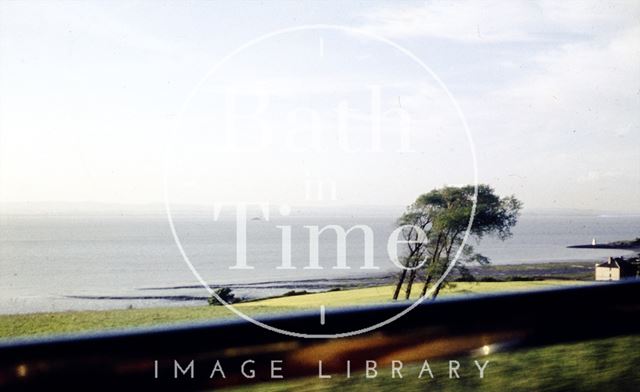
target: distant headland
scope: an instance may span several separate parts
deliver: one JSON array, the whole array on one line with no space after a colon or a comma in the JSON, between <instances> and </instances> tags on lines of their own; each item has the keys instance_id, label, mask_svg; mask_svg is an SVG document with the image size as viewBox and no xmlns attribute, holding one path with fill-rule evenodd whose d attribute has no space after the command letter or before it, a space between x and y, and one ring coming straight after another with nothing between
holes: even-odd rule
<instances>
[{"instance_id":1,"label":"distant headland","mask_svg":"<svg viewBox=\"0 0 640 392\"><path fill-rule=\"evenodd\" d=\"M576 245L568 246L568 248L577 248L600 249L618 249L635 250L640 251L640 237L633 240L623 240L611 242L603 244L598 244Z\"/></svg>"}]
</instances>

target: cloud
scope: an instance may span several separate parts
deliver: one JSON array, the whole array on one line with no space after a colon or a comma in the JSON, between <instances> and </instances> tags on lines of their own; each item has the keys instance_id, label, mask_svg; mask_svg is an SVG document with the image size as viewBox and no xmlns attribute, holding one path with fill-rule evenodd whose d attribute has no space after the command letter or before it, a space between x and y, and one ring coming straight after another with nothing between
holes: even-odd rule
<instances>
[{"instance_id":1,"label":"cloud","mask_svg":"<svg viewBox=\"0 0 640 392\"><path fill-rule=\"evenodd\" d=\"M482 169L497 178L501 176L506 189L513 189L518 183L497 174L510 170L526 177L525 186L532 191L525 196L525 204L539 206L552 202L558 206L570 207L579 201L584 208L600 208L604 205L613 205L632 210L640 210L640 201L637 184L640 184L640 159L637 147L640 143L640 116L636 113L640 103L640 26L637 22L612 36L559 45L533 55L517 78L501 87L488 90L480 96L466 96L464 106L477 140ZM500 162L492 159L496 156L501 156ZM620 193L622 187L629 191Z\"/></svg>"},{"instance_id":2,"label":"cloud","mask_svg":"<svg viewBox=\"0 0 640 392\"><path fill-rule=\"evenodd\" d=\"M386 36L397 37L428 37L467 42L485 43L506 42L539 41L555 40L560 35L573 35L580 36L617 30L619 26L636 20L640 14L640 3L636 1L618 2L579 1L570 2L546 1L535 2L529 1L478 1L466 0L461 2L429 1L422 5L388 6L375 9L366 14L363 28Z\"/></svg>"},{"instance_id":3,"label":"cloud","mask_svg":"<svg viewBox=\"0 0 640 392\"><path fill-rule=\"evenodd\" d=\"M640 64L640 24L627 29L608 40L599 40L561 45L533 57L531 71L522 74L518 80L505 87L488 93L486 99L497 108L509 108L505 120L510 121L509 126L514 129L528 128L533 124L535 133L547 132L555 138L562 131L571 132L572 137L599 139L603 143L614 136L630 135L630 130L640 128L640 119L637 115L637 108L640 103L640 74L637 69ZM603 147L601 143L591 144Z\"/></svg>"},{"instance_id":4,"label":"cloud","mask_svg":"<svg viewBox=\"0 0 640 392\"><path fill-rule=\"evenodd\" d=\"M623 172L619 171L603 171L593 170L588 172L584 175L577 177L577 182L581 183L588 182L593 182L602 181L608 179L615 179L623 176Z\"/></svg>"}]
</instances>

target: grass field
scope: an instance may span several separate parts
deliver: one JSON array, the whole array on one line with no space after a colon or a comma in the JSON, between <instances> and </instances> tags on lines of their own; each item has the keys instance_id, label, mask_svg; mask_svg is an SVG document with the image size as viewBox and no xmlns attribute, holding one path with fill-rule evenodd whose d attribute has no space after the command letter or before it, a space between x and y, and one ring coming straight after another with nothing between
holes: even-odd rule
<instances>
[{"instance_id":1,"label":"grass field","mask_svg":"<svg viewBox=\"0 0 640 392\"><path fill-rule=\"evenodd\" d=\"M237 316L223 306L187 306L177 307L129 309L102 311L75 311L51 313L39 313L19 315L0 315L0 339L102 330L169 324L192 321L200 321ZM321 305L332 307L354 306L390 302L393 286L376 287L320 293L268 299L238 304L236 306L246 314L253 315L288 312L304 309L312 309ZM440 296L469 295L481 293L529 290L564 285L587 284L583 282L562 280L547 280L545 281L488 282L471 283L461 282L443 289ZM419 288L414 292L416 297L419 293Z\"/></svg>"}]
</instances>

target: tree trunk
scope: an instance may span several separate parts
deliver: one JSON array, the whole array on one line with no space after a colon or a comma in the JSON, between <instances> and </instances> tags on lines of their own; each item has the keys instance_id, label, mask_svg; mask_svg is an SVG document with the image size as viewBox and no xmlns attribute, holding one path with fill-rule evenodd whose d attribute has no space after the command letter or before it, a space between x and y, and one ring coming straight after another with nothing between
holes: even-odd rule
<instances>
[{"instance_id":1,"label":"tree trunk","mask_svg":"<svg viewBox=\"0 0 640 392\"><path fill-rule=\"evenodd\" d=\"M411 292L413 283L415 279L416 273L416 269L414 269L410 271L408 284L407 285L405 293L405 299L409 300Z\"/></svg>"},{"instance_id":2,"label":"tree trunk","mask_svg":"<svg viewBox=\"0 0 640 392\"><path fill-rule=\"evenodd\" d=\"M438 295L440 290L442 287L444 283L445 282L440 282L436 287L433 294L431 299L434 300L435 300Z\"/></svg>"},{"instance_id":3,"label":"tree trunk","mask_svg":"<svg viewBox=\"0 0 640 392\"><path fill-rule=\"evenodd\" d=\"M460 233L460 231L457 231L453 236L448 246L445 245L446 249L445 248L446 258L446 266L448 266L450 262L450 257L453 247L454 244L457 237ZM436 286L434 291L432 295L432 300L435 300L439 293L439 292L444 284L444 280L441 282Z\"/></svg>"},{"instance_id":4,"label":"tree trunk","mask_svg":"<svg viewBox=\"0 0 640 392\"><path fill-rule=\"evenodd\" d=\"M429 266L433 266L438 262L440 253L442 252L442 248L440 247L442 239L442 234L440 233L437 240L432 258L430 263ZM426 293L426 291L431 280L431 273L429 273L425 281L422 291L421 296L424 296ZM407 300L409 297L409 293L407 293ZM428 266L425 266L425 268L428 267Z\"/></svg>"},{"instance_id":5,"label":"tree trunk","mask_svg":"<svg viewBox=\"0 0 640 392\"><path fill-rule=\"evenodd\" d=\"M432 279L432 275L431 274L427 274L422 290L421 297L423 297L425 296L429 285Z\"/></svg>"},{"instance_id":6,"label":"tree trunk","mask_svg":"<svg viewBox=\"0 0 640 392\"><path fill-rule=\"evenodd\" d=\"M394 301L398 299L399 293L404 282L406 275L407 270L405 269L403 269L401 274L399 278L393 295L393 299Z\"/></svg>"},{"instance_id":7,"label":"tree trunk","mask_svg":"<svg viewBox=\"0 0 640 392\"><path fill-rule=\"evenodd\" d=\"M407 270L408 269L404 268L400 276L393 295L393 300L397 300L402 286L406 277ZM406 257L405 267L411 267L412 263L413 257L419 250L419 246L412 248L409 243L409 248L410 252L407 258ZM407 289L410 293L413 277L410 277L410 282ZM410 239L413 231L413 227L408 235Z\"/></svg>"}]
</instances>

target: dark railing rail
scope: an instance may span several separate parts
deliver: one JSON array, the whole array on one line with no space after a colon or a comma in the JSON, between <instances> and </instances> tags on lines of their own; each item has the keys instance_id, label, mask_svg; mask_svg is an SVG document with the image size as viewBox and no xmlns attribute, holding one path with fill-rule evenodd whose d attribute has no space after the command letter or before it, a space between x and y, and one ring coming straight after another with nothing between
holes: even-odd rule
<instances>
[{"instance_id":1,"label":"dark railing rail","mask_svg":"<svg viewBox=\"0 0 640 392\"><path fill-rule=\"evenodd\" d=\"M351 371L362 370L365 360L376 360L380 365L395 360L410 362L522 347L532 347L640 333L640 281L633 281L519 293L447 299L423 303L398 320L372 332L347 338L331 339L308 339L292 337L268 331L246 321L220 321L176 326L4 342L0 344L0 390L60 389L113 390L119 388L143 390L164 389L196 390L271 380L272 361L276 360L276 373L286 379L318 375L318 361L322 360L324 373L344 372L346 360L351 361ZM390 305L373 306L327 311L325 324L321 326L317 313L302 313L260 318L266 323L281 329L312 334L331 334L368 327L396 314L409 305L398 303ZM189 370L175 378L176 362L185 370L193 359L194 379ZM255 370L255 378L248 378L239 371L247 360L252 360L245 373ZM217 360L221 363L226 379L218 373L209 378Z\"/></svg>"}]
</instances>

